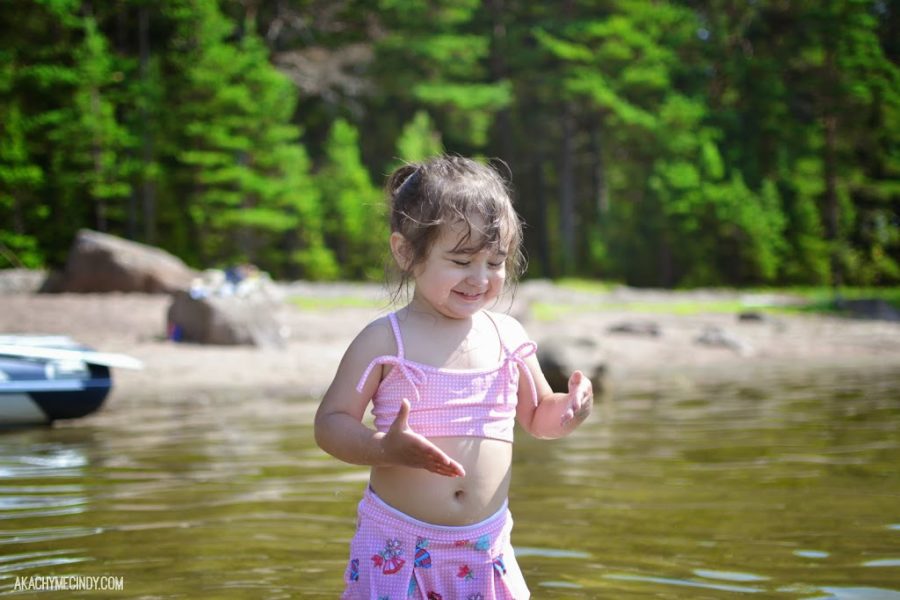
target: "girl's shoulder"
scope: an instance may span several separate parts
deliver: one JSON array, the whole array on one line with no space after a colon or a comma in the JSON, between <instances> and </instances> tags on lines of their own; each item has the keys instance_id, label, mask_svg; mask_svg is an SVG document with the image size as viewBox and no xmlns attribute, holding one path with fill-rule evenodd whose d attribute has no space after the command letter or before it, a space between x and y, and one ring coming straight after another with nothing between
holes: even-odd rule
<instances>
[{"instance_id":1,"label":"girl's shoulder","mask_svg":"<svg viewBox=\"0 0 900 600\"><path fill-rule=\"evenodd\" d=\"M397 354L397 346L390 321L388 316L383 316L368 323L357 335L348 348L348 352L362 359L371 360L379 356Z\"/></svg>"},{"instance_id":2,"label":"girl's shoulder","mask_svg":"<svg viewBox=\"0 0 900 600\"><path fill-rule=\"evenodd\" d=\"M525 342L530 341L528 334L524 327L516 318L509 314L501 312L485 311L497 326L501 338L507 347L514 348Z\"/></svg>"}]
</instances>

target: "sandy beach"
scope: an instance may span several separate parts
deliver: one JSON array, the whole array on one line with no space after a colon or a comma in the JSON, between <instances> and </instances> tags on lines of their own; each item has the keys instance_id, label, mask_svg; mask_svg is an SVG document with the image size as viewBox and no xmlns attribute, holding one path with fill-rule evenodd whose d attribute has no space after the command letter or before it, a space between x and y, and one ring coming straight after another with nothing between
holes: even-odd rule
<instances>
[{"instance_id":1,"label":"sandy beach","mask_svg":"<svg viewBox=\"0 0 900 600\"><path fill-rule=\"evenodd\" d=\"M538 344L589 340L594 346L594 359L606 364L609 388L662 387L696 382L765 377L768 373L795 370L900 366L900 323L795 313L763 313L761 319L741 320L736 313L704 309L724 302L748 306L790 302L790 298L751 296L721 291L674 292L618 288L602 292L579 291L540 281L522 283L513 300L498 307L519 317ZM171 342L164 337L169 296L136 294L40 294L17 292L0 295L0 333L41 333L66 335L103 351L128 353L144 362L142 371L116 370L114 391L106 410L114 409L116 395L141 393L163 399L197 390L243 389L308 398L320 397L329 383L348 343L366 323L389 310L388 293L379 285L291 283L278 285L285 298L277 315L288 336L283 349L211 346ZM624 324L633 329L657 329L658 335L613 331ZM697 340L710 335L720 345L706 345Z\"/></svg>"}]
</instances>

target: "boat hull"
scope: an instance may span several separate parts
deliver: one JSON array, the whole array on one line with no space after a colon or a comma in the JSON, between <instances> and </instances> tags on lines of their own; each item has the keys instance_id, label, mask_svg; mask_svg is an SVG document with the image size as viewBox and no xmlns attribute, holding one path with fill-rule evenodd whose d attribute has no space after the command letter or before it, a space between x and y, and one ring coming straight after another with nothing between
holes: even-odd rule
<instances>
[{"instance_id":1,"label":"boat hull","mask_svg":"<svg viewBox=\"0 0 900 600\"><path fill-rule=\"evenodd\" d=\"M95 412L102 406L112 387L110 370L107 366L72 360L60 361L0 355L0 426L10 426L52 423L57 420L79 418Z\"/></svg>"}]
</instances>

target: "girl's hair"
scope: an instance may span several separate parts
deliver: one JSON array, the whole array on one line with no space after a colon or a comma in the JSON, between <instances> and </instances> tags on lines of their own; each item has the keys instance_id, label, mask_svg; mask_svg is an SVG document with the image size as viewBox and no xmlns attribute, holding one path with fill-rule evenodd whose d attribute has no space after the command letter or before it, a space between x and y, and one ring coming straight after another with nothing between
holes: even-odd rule
<instances>
[{"instance_id":1,"label":"girl's hair","mask_svg":"<svg viewBox=\"0 0 900 600\"><path fill-rule=\"evenodd\" d=\"M507 253L506 262L507 282L514 285L524 270L526 261L522 249L522 224L513 207L507 182L493 167L464 157L443 155L418 163L410 163L397 168L388 178L386 190L390 200L390 224L392 233L397 232L405 238L409 255L406 268L400 267L400 280L394 294L395 301L408 285L414 269L426 259L443 226L463 223L466 232L454 250L475 253L487 248L496 248Z\"/></svg>"}]
</instances>

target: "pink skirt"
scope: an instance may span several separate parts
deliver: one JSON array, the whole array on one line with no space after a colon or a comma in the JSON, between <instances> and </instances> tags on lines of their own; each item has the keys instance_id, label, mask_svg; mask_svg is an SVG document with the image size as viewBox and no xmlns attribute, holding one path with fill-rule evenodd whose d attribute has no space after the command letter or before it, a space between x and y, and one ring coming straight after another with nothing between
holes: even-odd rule
<instances>
[{"instance_id":1,"label":"pink skirt","mask_svg":"<svg viewBox=\"0 0 900 600\"><path fill-rule=\"evenodd\" d=\"M346 600L400 600L411 598L426 600L527 600L530 595L514 555L510 540L513 520L506 504L494 515L482 522L466 526L440 526L417 520L386 504L368 487L358 507L358 526L350 548L350 559L344 579L346 585L342 598Z\"/></svg>"}]
</instances>

